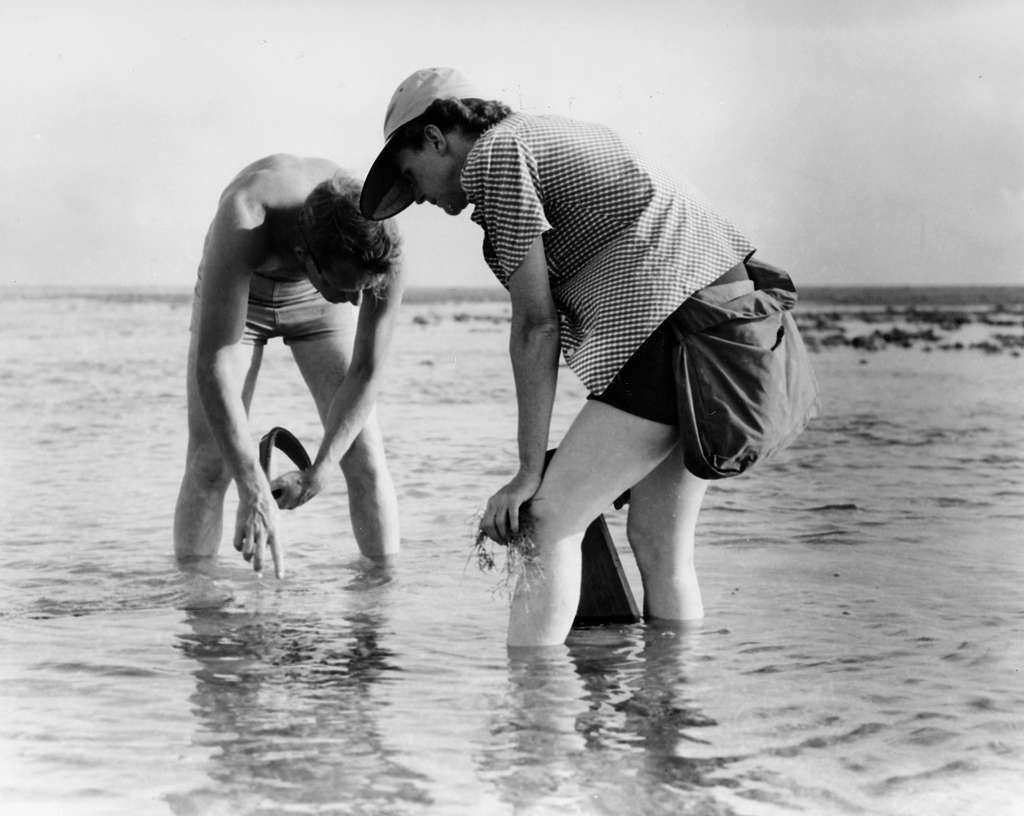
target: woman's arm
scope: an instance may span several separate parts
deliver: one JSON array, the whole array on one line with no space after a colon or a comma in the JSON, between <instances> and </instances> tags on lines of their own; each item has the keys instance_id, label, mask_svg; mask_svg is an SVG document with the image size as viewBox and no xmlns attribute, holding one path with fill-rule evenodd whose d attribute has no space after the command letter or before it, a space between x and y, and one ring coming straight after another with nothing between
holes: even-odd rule
<instances>
[{"instance_id":1,"label":"woman's arm","mask_svg":"<svg viewBox=\"0 0 1024 816\"><path fill-rule=\"evenodd\" d=\"M541 236L532 243L522 263L508 281L512 304L512 320L509 348L516 388L518 416L519 469L515 477L489 500L480 527L493 540L504 543L519 531L519 513L521 505L532 497L541 484L557 380L559 352L559 320L550 289L547 265Z\"/></svg>"}]
</instances>

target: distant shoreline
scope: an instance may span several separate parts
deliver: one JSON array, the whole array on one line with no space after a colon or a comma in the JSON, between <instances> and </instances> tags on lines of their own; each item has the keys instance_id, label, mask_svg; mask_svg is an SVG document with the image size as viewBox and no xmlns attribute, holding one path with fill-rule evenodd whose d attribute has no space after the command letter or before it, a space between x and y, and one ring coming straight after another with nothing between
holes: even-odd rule
<instances>
[{"instance_id":1,"label":"distant shoreline","mask_svg":"<svg viewBox=\"0 0 1024 816\"><path fill-rule=\"evenodd\" d=\"M1008 353L1014 357L1024 357L1024 286L923 286L803 287L794 314L808 348L813 352L842 348L871 352L897 348L917 348L927 351L978 351L988 354ZM489 324L507 323L511 315L507 292L496 285L487 287L414 287L407 291L404 304L413 324L427 326L447 322L476 321ZM191 289L178 288L80 287L0 287L0 297L9 302L20 300L48 300L67 304L72 309L86 308L82 302L96 304L93 308L155 306L188 310L193 296Z\"/></svg>"},{"instance_id":2,"label":"distant shoreline","mask_svg":"<svg viewBox=\"0 0 1024 816\"><path fill-rule=\"evenodd\" d=\"M962 286L805 286L799 288L800 303L804 305L826 306L905 307L937 307L941 306L1010 308L1024 306L1024 285L966 285ZM110 286L0 286L0 297L7 299L81 299L120 302L165 302L173 304L188 304L192 297L192 287L137 288ZM409 304L472 303L501 303L507 301L507 292L495 285L484 287L412 287L406 292L405 302Z\"/></svg>"}]
</instances>

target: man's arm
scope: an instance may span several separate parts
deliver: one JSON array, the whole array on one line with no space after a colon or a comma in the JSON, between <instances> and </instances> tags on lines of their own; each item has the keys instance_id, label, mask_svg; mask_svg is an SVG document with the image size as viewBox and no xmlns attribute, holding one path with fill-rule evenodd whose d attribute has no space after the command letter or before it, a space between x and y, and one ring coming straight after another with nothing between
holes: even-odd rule
<instances>
[{"instance_id":1,"label":"man's arm","mask_svg":"<svg viewBox=\"0 0 1024 816\"><path fill-rule=\"evenodd\" d=\"M334 393L325 422L325 433L312 465L301 477L297 490L287 490L280 500L280 507L291 509L304 503L321 491L329 481L336 465L362 430L375 403L382 373L398 316L405 285L404 271L398 265L385 292L378 296L368 291L363 293L358 319L351 364L346 375Z\"/></svg>"},{"instance_id":2,"label":"man's arm","mask_svg":"<svg viewBox=\"0 0 1024 816\"><path fill-rule=\"evenodd\" d=\"M519 466L516 476L488 501L480 527L490 538L503 543L519 531L519 512L521 505L536 493L542 478L557 380L559 351L559 320L551 293L542 239L538 237L531 246L523 262L508 281L512 304L512 320L509 347L517 394Z\"/></svg>"},{"instance_id":3,"label":"man's arm","mask_svg":"<svg viewBox=\"0 0 1024 816\"><path fill-rule=\"evenodd\" d=\"M233 543L259 572L262 568L265 547L270 546L278 578L284 573L275 538L275 507L267 480L259 465L257 451L250 435L242 394L246 367L238 365L237 354L245 323L252 269L259 263L266 251L264 210L240 193L226 195L219 206L206 241L201 268L200 307L197 329L196 373L198 392L211 429L238 490L239 504Z\"/></svg>"}]
</instances>

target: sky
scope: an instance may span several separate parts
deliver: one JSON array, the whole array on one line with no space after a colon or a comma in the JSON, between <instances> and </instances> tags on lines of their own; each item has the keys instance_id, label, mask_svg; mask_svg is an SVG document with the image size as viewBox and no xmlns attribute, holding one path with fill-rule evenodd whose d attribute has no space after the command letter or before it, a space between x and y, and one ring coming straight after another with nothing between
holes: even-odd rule
<instances>
[{"instance_id":1,"label":"sky","mask_svg":"<svg viewBox=\"0 0 1024 816\"><path fill-rule=\"evenodd\" d=\"M396 85L417 67L452 64L514 109L600 121L617 129L654 162L691 185L749 236L763 259L790 271L798 285L1024 284L1024 64L1024 4L1016 0L778 0L514 0L440 0L436 2L322 0L193 2L5 0L0 9L0 251L0 285L191 288L205 233L220 192L241 166L272 152L324 156L363 176L381 146L384 109ZM454 219L427 204L398 215L412 285L496 286L480 255L481 232L465 214Z\"/></svg>"}]
</instances>

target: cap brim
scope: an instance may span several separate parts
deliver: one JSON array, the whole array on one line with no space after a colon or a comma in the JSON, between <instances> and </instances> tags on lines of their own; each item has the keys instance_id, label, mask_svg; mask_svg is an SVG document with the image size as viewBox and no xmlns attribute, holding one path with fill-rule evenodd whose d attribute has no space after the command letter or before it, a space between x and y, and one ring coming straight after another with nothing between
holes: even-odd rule
<instances>
[{"instance_id":1,"label":"cap brim","mask_svg":"<svg viewBox=\"0 0 1024 816\"><path fill-rule=\"evenodd\" d=\"M377 221L392 217L412 204L415 198L411 185L402 177L394 163L391 149L386 145L370 168L364 182L360 197L360 211L364 218Z\"/></svg>"}]
</instances>

